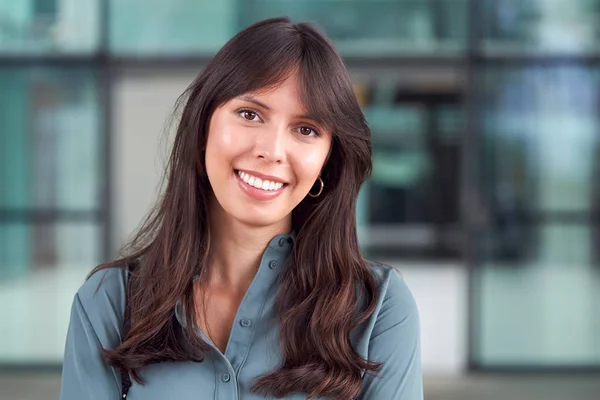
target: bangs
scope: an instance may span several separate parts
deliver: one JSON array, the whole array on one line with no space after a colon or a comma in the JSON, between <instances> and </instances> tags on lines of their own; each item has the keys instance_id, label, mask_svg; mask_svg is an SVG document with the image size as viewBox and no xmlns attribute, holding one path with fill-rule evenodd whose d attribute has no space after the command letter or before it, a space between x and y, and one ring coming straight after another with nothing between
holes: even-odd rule
<instances>
[{"instance_id":1,"label":"bangs","mask_svg":"<svg viewBox=\"0 0 600 400\"><path fill-rule=\"evenodd\" d=\"M340 78L331 71L336 69L324 66L322 60L319 60L317 65L311 54L306 54L301 63L298 69L298 75L300 87L300 99L305 109L304 112L335 136L340 128L340 123L346 119L347 115L348 109L344 110L343 103L344 93L348 91L347 87L344 87L336 80Z\"/></svg>"},{"instance_id":2,"label":"bangs","mask_svg":"<svg viewBox=\"0 0 600 400\"><path fill-rule=\"evenodd\" d=\"M221 66L220 71L215 71L219 79L216 89L216 103L221 104L245 93L268 91L275 88L296 72L301 64L303 49L302 43L295 30L285 25L279 27L275 33L272 26L268 31L258 28L251 32L243 31L232 39L215 57L212 64Z\"/></svg>"},{"instance_id":3,"label":"bangs","mask_svg":"<svg viewBox=\"0 0 600 400\"><path fill-rule=\"evenodd\" d=\"M308 24L300 23L297 28L302 31L303 51L298 71L300 84L301 100L306 108L306 112L336 136L343 132L344 134L355 135L351 131L364 129L364 118L355 96L351 79L341 58L331 42Z\"/></svg>"},{"instance_id":4,"label":"bangs","mask_svg":"<svg viewBox=\"0 0 600 400\"><path fill-rule=\"evenodd\" d=\"M216 71L221 77L215 87L216 105L220 105L242 94L253 92L266 92L275 88L294 74L298 73L300 99L304 108L303 112L310 116L315 122L334 134L341 129L340 122L348 120L349 115L356 115L356 103L350 79L341 59L332 45L309 26L301 23L295 25L283 24L275 28L271 26L267 28L259 26L250 31L242 31L224 47L225 51L215 57L215 65L220 65L222 70Z\"/></svg>"}]
</instances>

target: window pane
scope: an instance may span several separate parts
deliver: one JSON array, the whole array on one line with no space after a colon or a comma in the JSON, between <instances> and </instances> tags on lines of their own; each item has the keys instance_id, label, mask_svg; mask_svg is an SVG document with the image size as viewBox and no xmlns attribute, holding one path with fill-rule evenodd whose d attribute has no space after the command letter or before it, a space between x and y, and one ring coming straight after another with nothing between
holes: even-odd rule
<instances>
[{"instance_id":1,"label":"window pane","mask_svg":"<svg viewBox=\"0 0 600 400\"><path fill-rule=\"evenodd\" d=\"M100 0L42 0L28 1L0 1L0 53L17 54L62 53L92 53L98 48L100 27L99 21L100 11Z\"/></svg>"},{"instance_id":2,"label":"window pane","mask_svg":"<svg viewBox=\"0 0 600 400\"><path fill-rule=\"evenodd\" d=\"M549 223L538 226L503 225L491 228L486 234L485 244L500 242L495 250L503 249L504 253L491 254L487 248L485 259L479 268L473 270L475 292L473 301L477 340L474 355L478 363L487 366L519 365L540 366L600 366L600 347L597 342L600 335L600 313L597 306L600 301L600 270L594 249L597 245L597 233L587 225L565 225Z\"/></svg>"},{"instance_id":3,"label":"window pane","mask_svg":"<svg viewBox=\"0 0 600 400\"><path fill-rule=\"evenodd\" d=\"M465 49L467 34L467 0L377 0L371 1L349 0L332 0L328 1L316 0L293 1L279 0L250 0L240 15L241 27L265 18L286 15L295 20L305 20L313 22L324 29L333 40L342 54L366 56L388 54L400 54L404 52L434 53L445 52L453 53Z\"/></svg>"},{"instance_id":4,"label":"window pane","mask_svg":"<svg viewBox=\"0 0 600 400\"><path fill-rule=\"evenodd\" d=\"M101 257L102 229L99 225L66 223L28 225L15 223L1 223L0 228L0 302L0 318L3 322L0 331L0 362L20 363L61 362L71 303L75 293L92 267L99 264Z\"/></svg>"},{"instance_id":5,"label":"window pane","mask_svg":"<svg viewBox=\"0 0 600 400\"><path fill-rule=\"evenodd\" d=\"M527 216L533 212L588 212L597 208L600 188L594 176L599 167L600 143L598 116L600 101L598 89L598 71L586 67L572 66L509 68L490 68L482 72L480 84L483 89L482 138L480 175L484 202L491 212Z\"/></svg>"},{"instance_id":6,"label":"window pane","mask_svg":"<svg viewBox=\"0 0 600 400\"><path fill-rule=\"evenodd\" d=\"M167 1L159 0L108 0L110 5L109 31L110 41L110 48L113 53L129 55L170 55L204 53L214 53L237 31L236 17L238 12L242 12L248 8L232 0L171 0Z\"/></svg>"},{"instance_id":7,"label":"window pane","mask_svg":"<svg viewBox=\"0 0 600 400\"><path fill-rule=\"evenodd\" d=\"M482 232L477 239L480 262L473 271L473 298L475 329L474 357L483 366L577 367L600 365L600 348L596 339L600 336L600 315L597 310L600 278L597 219L593 218L598 204L598 188L597 179L599 146L598 129L598 69L572 64L514 67L505 66L487 67L480 72L478 86L480 93L479 188L482 201Z\"/></svg>"},{"instance_id":8,"label":"window pane","mask_svg":"<svg viewBox=\"0 0 600 400\"><path fill-rule=\"evenodd\" d=\"M373 158L373 171L370 179L363 189L360 197L358 219L361 225L361 242L366 252L386 256L409 254L428 256L460 254L459 226L460 142L463 112L460 87L450 84L420 88L406 83L417 76L410 78L406 75L373 77L364 84L357 80L357 94L372 132Z\"/></svg>"},{"instance_id":9,"label":"window pane","mask_svg":"<svg viewBox=\"0 0 600 400\"><path fill-rule=\"evenodd\" d=\"M467 0L375 0L371 1L351 0L306 0L298 1L276 0L249 0L242 3L231 0L214 2L207 0L172 0L167 2L160 0L132 0L126 1L110 0L110 46L113 52L120 54L169 55L180 54L211 53L217 50L236 32L257 21L268 17L289 16L294 22L306 20L318 24L332 37L340 51L346 55L374 56L406 52L433 53L454 53L465 48L467 35Z\"/></svg>"},{"instance_id":10,"label":"window pane","mask_svg":"<svg viewBox=\"0 0 600 400\"><path fill-rule=\"evenodd\" d=\"M366 112L368 120L374 132L373 137L374 156L373 161L373 173L370 183L370 218L373 223L387 223L429 222L430 218L427 211L428 205L426 199L431 189L432 165L432 160L427 148L425 129L426 112L423 106L373 105Z\"/></svg>"},{"instance_id":11,"label":"window pane","mask_svg":"<svg viewBox=\"0 0 600 400\"><path fill-rule=\"evenodd\" d=\"M542 0L531 0L527 1L519 0L485 0L483 17L481 25L484 37L484 47L487 51L499 53L529 52L544 53L583 53L599 49L598 45L600 37L600 2L596 0L562 0L558 1Z\"/></svg>"},{"instance_id":12,"label":"window pane","mask_svg":"<svg viewBox=\"0 0 600 400\"><path fill-rule=\"evenodd\" d=\"M18 209L43 208L90 210L98 208L101 187L102 142L100 138L100 117L102 113L98 95L96 77L91 71L78 69L4 68L0 72L0 86L6 96L0 96L0 141L4 144L0 148L0 209Z\"/></svg>"}]
</instances>

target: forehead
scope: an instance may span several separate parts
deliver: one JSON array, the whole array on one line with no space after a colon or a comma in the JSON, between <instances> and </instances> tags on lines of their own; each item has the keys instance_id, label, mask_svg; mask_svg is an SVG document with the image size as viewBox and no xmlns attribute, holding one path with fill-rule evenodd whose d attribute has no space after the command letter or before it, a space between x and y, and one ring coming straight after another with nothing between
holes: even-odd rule
<instances>
[{"instance_id":1,"label":"forehead","mask_svg":"<svg viewBox=\"0 0 600 400\"><path fill-rule=\"evenodd\" d=\"M266 87L251 91L241 96L246 96L271 102L270 106L274 108L285 106L293 106L305 109L305 106L302 101L300 86L300 82L297 74L293 74L281 81Z\"/></svg>"}]
</instances>

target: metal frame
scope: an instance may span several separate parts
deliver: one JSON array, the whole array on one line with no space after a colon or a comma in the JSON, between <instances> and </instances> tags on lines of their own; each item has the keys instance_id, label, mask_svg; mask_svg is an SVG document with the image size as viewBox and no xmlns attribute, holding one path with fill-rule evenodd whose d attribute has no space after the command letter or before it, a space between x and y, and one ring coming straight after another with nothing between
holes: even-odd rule
<instances>
[{"instance_id":1,"label":"metal frame","mask_svg":"<svg viewBox=\"0 0 600 400\"><path fill-rule=\"evenodd\" d=\"M103 205L102 210L102 217L104 221L103 251L105 259L111 259L112 241L112 174L113 170L112 165L112 99L113 93L112 88L113 82L109 55L110 41L109 27L110 9L110 4L109 0L99 0L100 12L100 41L99 56L97 62L99 73L98 80L100 84L98 89L99 101L101 105L103 113L103 125L100 130L105 134L99 136L103 141L98 148L103 148L103 178L105 185L102 201Z\"/></svg>"},{"instance_id":2,"label":"metal frame","mask_svg":"<svg viewBox=\"0 0 600 400\"><path fill-rule=\"evenodd\" d=\"M477 99L476 64L477 54L476 50L479 46L480 30L478 14L480 1L470 0L468 6L468 43L467 82L465 100L466 119L467 123L465 134L463 137L462 146L463 155L462 159L461 192L461 219L465 236L464 259L467 270L468 301L467 308L467 354L468 370L472 372L474 365L474 349L477 338L477 327L475 323L474 281L473 270L478 264L477 254L478 234L477 225L472 212L478 204L477 177L478 121L476 120L478 103Z\"/></svg>"},{"instance_id":3,"label":"metal frame","mask_svg":"<svg viewBox=\"0 0 600 400\"><path fill-rule=\"evenodd\" d=\"M62 363L50 363L46 362L42 363L14 363L4 362L0 364L0 373L21 374L42 373L55 375L62 373Z\"/></svg>"}]
</instances>

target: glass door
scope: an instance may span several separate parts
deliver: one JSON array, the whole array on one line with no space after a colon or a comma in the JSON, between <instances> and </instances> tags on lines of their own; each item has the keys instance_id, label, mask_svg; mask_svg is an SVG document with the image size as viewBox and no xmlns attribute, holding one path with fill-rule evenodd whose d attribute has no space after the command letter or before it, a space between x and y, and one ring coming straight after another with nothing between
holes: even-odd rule
<instances>
[{"instance_id":1,"label":"glass door","mask_svg":"<svg viewBox=\"0 0 600 400\"><path fill-rule=\"evenodd\" d=\"M479 197L481 201L481 230L477 245L477 263L473 271L473 309L474 327L473 362L484 367L580 367L600 365L600 271L598 244L598 207L600 203L600 184L597 177L600 171L599 70L594 67L570 63L555 65L521 66L488 66L477 72L480 103L478 153Z\"/></svg>"}]
</instances>

